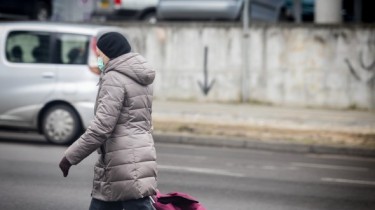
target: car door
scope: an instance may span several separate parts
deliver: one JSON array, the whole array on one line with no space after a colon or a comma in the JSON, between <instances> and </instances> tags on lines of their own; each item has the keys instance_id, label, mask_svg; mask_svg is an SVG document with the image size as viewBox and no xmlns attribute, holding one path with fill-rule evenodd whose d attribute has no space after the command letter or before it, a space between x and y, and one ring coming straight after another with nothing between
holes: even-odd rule
<instances>
[{"instance_id":1,"label":"car door","mask_svg":"<svg viewBox=\"0 0 375 210\"><path fill-rule=\"evenodd\" d=\"M87 96L83 94L79 94L81 90L96 89L97 87L98 75L94 75L89 69L88 60L91 36L87 35L66 33L57 33L56 38L54 54L54 63L58 64L57 67L59 76L58 81L57 94L54 94L54 97L58 97L62 98L67 101L72 102L85 99Z\"/></svg>"},{"instance_id":2,"label":"car door","mask_svg":"<svg viewBox=\"0 0 375 210\"><path fill-rule=\"evenodd\" d=\"M54 92L57 76L56 65L51 62L52 41L51 37L52 33L43 31L17 30L12 30L5 33L5 40L2 49L3 52L0 70L0 123L2 124L20 126L35 126L35 119L40 109L44 104L47 97Z\"/></svg>"},{"instance_id":3,"label":"car door","mask_svg":"<svg viewBox=\"0 0 375 210\"><path fill-rule=\"evenodd\" d=\"M242 2L241 0L160 0L158 7L158 16L162 19L234 19L234 16L238 14L238 10L240 9Z\"/></svg>"},{"instance_id":4,"label":"car door","mask_svg":"<svg viewBox=\"0 0 375 210\"><path fill-rule=\"evenodd\" d=\"M158 0L141 0L143 1L137 0L122 0L121 3L121 9L125 9L141 11L148 8L152 7L154 8L158 4Z\"/></svg>"},{"instance_id":5,"label":"car door","mask_svg":"<svg viewBox=\"0 0 375 210\"><path fill-rule=\"evenodd\" d=\"M139 7L143 4L145 0L144 1L134 0L121 0L121 9L130 10L139 10Z\"/></svg>"}]
</instances>

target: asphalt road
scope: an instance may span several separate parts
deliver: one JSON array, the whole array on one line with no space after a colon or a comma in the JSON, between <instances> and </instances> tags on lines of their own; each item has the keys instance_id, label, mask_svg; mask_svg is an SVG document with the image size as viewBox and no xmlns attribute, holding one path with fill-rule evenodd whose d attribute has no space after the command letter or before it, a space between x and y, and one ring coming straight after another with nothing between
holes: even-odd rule
<instances>
[{"instance_id":1,"label":"asphalt road","mask_svg":"<svg viewBox=\"0 0 375 210\"><path fill-rule=\"evenodd\" d=\"M333 210L375 210L375 159L342 156L278 153L261 151L163 144L157 144L157 148L159 168L159 189L163 192L182 191L199 199L208 210L318 210L322 209ZM93 164L98 155L93 154L79 165L72 168L68 178L63 178L58 168L58 164L66 147L49 145L39 136L32 134L22 134L6 132L0 132L0 210L76 210L88 209L93 175Z\"/></svg>"}]
</instances>

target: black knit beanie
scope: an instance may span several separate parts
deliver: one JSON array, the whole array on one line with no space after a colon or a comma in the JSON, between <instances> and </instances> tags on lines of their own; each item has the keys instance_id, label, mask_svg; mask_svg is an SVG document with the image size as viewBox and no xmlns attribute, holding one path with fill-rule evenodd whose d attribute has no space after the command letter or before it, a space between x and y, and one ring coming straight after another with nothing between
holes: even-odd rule
<instances>
[{"instance_id":1,"label":"black knit beanie","mask_svg":"<svg viewBox=\"0 0 375 210\"><path fill-rule=\"evenodd\" d=\"M112 59L128 53L131 51L131 47L126 38L121 34L117 32L109 32L102 35L97 42L97 46L108 58Z\"/></svg>"}]
</instances>

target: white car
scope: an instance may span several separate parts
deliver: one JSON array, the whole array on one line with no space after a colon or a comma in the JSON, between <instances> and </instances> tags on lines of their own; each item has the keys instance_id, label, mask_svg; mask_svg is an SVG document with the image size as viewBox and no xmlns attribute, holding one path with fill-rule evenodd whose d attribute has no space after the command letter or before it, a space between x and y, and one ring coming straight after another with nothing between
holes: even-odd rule
<instances>
[{"instance_id":1,"label":"white car","mask_svg":"<svg viewBox=\"0 0 375 210\"><path fill-rule=\"evenodd\" d=\"M34 129L45 135L47 140L56 144L67 144L73 142L89 124L94 115L94 105L96 98L99 73L97 66L95 49L97 37L101 34L110 31L122 31L118 28L98 26L29 22L12 22L8 23L0 23L0 80L0 126Z\"/></svg>"},{"instance_id":2,"label":"white car","mask_svg":"<svg viewBox=\"0 0 375 210\"><path fill-rule=\"evenodd\" d=\"M154 23L157 21L156 16L156 8L158 4L159 0L95 0L95 4L93 14L94 17L103 17L106 19L126 19L139 20L143 20L150 23Z\"/></svg>"}]
</instances>

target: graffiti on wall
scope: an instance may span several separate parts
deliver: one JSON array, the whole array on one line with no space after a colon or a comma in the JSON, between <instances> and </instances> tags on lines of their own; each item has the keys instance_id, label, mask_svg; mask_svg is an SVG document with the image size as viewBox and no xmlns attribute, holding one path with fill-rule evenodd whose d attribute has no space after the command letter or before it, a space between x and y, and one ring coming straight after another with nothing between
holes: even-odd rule
<instances>
[{"instance_id":1,"label":"graffiti on wall","mask_svg":"<svg viewBox=\"0 0 375 210\"><path fill-rule=\"evenodd\" d=\"M369 85L374 88L375 86L375 36L371 36L365 49L361 50L359 54L356 62L359 64L357 68L355 68L352 62L354 61L352 61L347 58L345 60L351 74L357 81L361 81L365 82ZM360 71L364 71L368 73L364 74ZM362 75L367 75L365 76Z\"/></svg>"}]
</instances>

